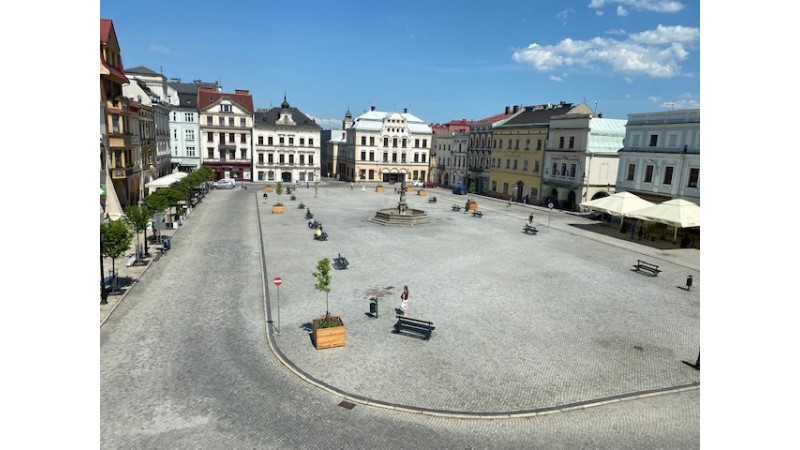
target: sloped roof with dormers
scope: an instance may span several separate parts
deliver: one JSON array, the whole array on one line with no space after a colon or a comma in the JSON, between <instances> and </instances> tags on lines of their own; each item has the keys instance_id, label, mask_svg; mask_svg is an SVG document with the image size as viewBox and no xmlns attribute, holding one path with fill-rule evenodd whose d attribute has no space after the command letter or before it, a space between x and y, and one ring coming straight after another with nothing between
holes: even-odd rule
<instances>
[{"instance_id":1,"label":"sloped roof with dormers","mask_svg":"<svg viewBox=\"0 0 800 450\"><path fill-rule=\"evenodd\" d=\"M198 98L197 103L200 110L205 109L213 105L226 98L238 105L250 113L254 113L252 95L250 95L248 90L238 90L234 93L222 93L215 90L202 87L198 91Z\"/></svg>"},{"instance_id":2,"label":"sloped roof with dormers","mask_svg":"<svg viewBox=\"0 0 800 450\"><path fill-rule=\"evenodd\" d=\"M364 131L380 131L384 126L384 119L393 114L398 114L404 119L410 133L432 134L432 130L429 125L414 115L407 112L400 113L379 111L375 110L370 110L355 118L350 128L355 130Z\"/></svg>"},{"instance_id":3,"label":"sloped roof with dormers","mask_svg":"<svg viewBox=\"0 0 800 450\"><path fill-rule=\"evenodd\" d=\"M100 57L101 65L113 75L123 80L123 84L129 82L125 75L122 60L121 52L114 28L113 23L110 19L104 19L100 18L100 41L101 45L100 52ZM120 55L119 60L119 68L108 63L104 58L102 52L103 45L109 46L119 51Z\"/></svg>"},{"instance_id":4,"label":"sloped roof with dormers","mask_svg":"<svg viewBox=\"0 0 800 450\"><path fill-rule=\"evenodd\" d=\"M266 111L260 110L255 113L254 127L257 128L289 129L307 131L321 131L322 127L304 114L298 109L294 107L286 108L295 124L294 125L277 123L284 108L275 107Z\"/></svg>"}]
</instances>

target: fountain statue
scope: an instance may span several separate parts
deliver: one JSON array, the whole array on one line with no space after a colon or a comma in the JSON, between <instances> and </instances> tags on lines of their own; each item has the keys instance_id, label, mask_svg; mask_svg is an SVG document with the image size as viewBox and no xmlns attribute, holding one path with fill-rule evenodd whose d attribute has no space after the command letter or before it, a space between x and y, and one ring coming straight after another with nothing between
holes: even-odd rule
<instances>
[{"instance_id":1,"label":"fountain statue","mask_svg":"<svg viewBox=\"0 0 800 450\"><path fill-rule=\"evenodd\" d=\"M411 226L429 223L427 215L425 211L409 208L406 201L406 184L404 179L401 183L400 198L397 207L393 208L378 210L373 218L368 221L386 226Z\"/></svg>"}]
</instances>

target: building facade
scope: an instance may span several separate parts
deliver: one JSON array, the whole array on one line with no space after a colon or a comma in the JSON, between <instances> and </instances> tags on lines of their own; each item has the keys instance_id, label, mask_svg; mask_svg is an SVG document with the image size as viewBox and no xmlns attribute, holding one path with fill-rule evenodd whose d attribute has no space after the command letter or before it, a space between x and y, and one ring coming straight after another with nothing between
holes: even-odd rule
<instances>
[{"instance_id":1,"label":"building facade","mask_svg":"<svg viewBox=\"0 0 800 450\"><path fill-rule=\"evenodd\" d=\"M203 148L201 155L202 164L212 169L214 181L224 178L232 178L238 181L251 181L253 165L252 154L253 100L248 90L237 90L233 93L224 93L213 89L200 86L198 90L198 104L200 123L200 131Z\"/></svg>"},{"instance_id":2,"label":"building facade","mask_svg":"<svg viewBox=\"0 0 800 450\"><path fill-rule=\"evenodd\" d=\"M490 166L490 196L531 204L539 204L541 200L541 192L544 156L551 117L568 113L573 107L572 103L561 102L557 104L547 104L523 107L506 119L494 126L492 134L492 156Z\"/></svg>"},{"instance_id":3,"label":"building facade","mask_svg":"<svg viewBox=\"0 0 800 450\"><path fill-rule=\"evenodd\" d=\"M321 155L321 175L340 180L345 179L346 175L347 166L344 160L344 149L346 145L346 130L333 129L335 130L323 130L321 140L322 140ZM347 179L353 178L351 176Z\"/></svg>"},{"instance_id":4,"label":"building facade","mask_svg":"<svg viewBox=\"0 0 800 450\"><path fill-rule=\"evenodd\" d=\"M553 203L554 207L574 211L578 210L580 203L608 195L613 192L618 166L618 152L623 146L626 120L616 119L603 119L601 115L595 116L592 111L586 104L582 103L563 115L553 117L550 122L545 158L542 191L542 205Z\"/></svg>"},{"instance_id":5,"label":"building facade","mask_svg":"<svg viewBox=\"0 0 800 450\"><path fill-rule=\"evenodd\" d=\"M402 113L377 111L373 105L370 110L355 118L351 126L347 128L346 152L352 152L354 159L348 172L353 174L352 181L365 182L396 182L427 179L429 168L430 145L432 137L432 130L425 122L411 114L405 108Z\"/></svg>"},{"instance_id":6,"label":"building facade","mask_svg":"<svg viewBox=\"0 0 800 450\"><path fill-rule=\"evenodd\" d=\"M700 109L689 109L674 111L628 114L628 119L625 138L625 145L619 153L620 163L616 181L616 190L621 191L628 191L652 202L659 203L678 197L700 205Z\"/></svg>"},{"instance_id":7,"label":"building facade","mask_svg":"<svg viewBox=\"0 0 800 450\"><path fill-rule=\"evenodd\" d=\"M201 134L200 129L199 109L197 104L199 87L201 86L221 92L219 82L211 83L196 80L190 83L184 83L178 78L172 78L168 83L168 100L172 108L169 119L170 153L172 165L182 172L192 172L201 167L201 151L203 146L200 138Z\"/></svg>"},{"instance_id":8,"label":"building facade","mask_svg":"<svg viewBox=\"0 0 800 450\"><path fill-rule=\"evenodd\" d=\"M152 119L155 125L155 135L153 139L155 154L154 161L144 167L143 176L149 180L164 176L172 172L174 167L171 160L170 145L170 131L169 122L171 106L168 102L168 89L166 77L148 68L140 66L125 70L130 83L123 87L123 93L129 98L149 108L152 112Z\"/></svg>"},{"instance_id":9,"label":"building facade","mask_svg":"<svg viewBox=\"0 0 800 450\"><path fill-rule=\"evenodd\" d=\"M321 171L321 152L322 128L297 108L291 107L285 97L280 108L260 109L255 112L253 135L254 147L253 171L256 175L256 180L270 182L282 181L286 183L319 181Z\"/></svg>"},{"instance_id":10,"label":"building facade","mask_svg":"<svg viewBox=\"0 0 800 450\"><path fill-rule=\"evenodd\" d=\"M100 87L101 117L105 124L101 127L100 158L101 206L103 219L108 218L114 220L123 216L122 208L131 204L130 196L132 179L134 178L134 161L132 153L132 142L135 114L130 111L127 98L123 94L123 85L129 83L124 71L119 43L111 19L100 19Z\"/></svg>"},{"instance_id":11,"label":"building facade","mask_svg":"<svg viewBox=\"0 0 800 450\"><path fill-rule=\"evenodd\" d=\"M470 125L469 138L469 147L467 150L467 168L468 172L466 185L472 190L474 187L474 192L484 195L488 195L490 190L490 171L493 143L492 135L494 126L516 113L519 109L519 106L510 107L506 106L504 113L492 116L475 122Z\"/></svg>"}]
</instances>

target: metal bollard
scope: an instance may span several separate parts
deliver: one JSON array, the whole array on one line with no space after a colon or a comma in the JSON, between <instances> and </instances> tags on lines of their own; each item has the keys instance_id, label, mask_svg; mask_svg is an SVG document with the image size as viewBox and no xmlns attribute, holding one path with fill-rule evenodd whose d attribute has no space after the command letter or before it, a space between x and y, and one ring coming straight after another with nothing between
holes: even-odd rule
<instances>
[{"instance_id":1,"label":"metal bollard","mask_svg":"<svg viewBox=\"0 0 800 450\"><path fill-rule=\"evenodd\" d=\"M370 310L370 314L374 315L375 318L378 318L378 299L375 297L371 297L370 300L370 304L369 306Z\"/></svg>"},{"instance_id":2,"label":"metal bollard","mask_svg":"<svg viewBox=\"0 0 800 450\"><path fill-rule=\"evenodd\" d=\"M693 279L692 275L688 275L686 282L686 287L687 291L689 291L692 285L693 281Z\"/></svg>"}]
</instances>

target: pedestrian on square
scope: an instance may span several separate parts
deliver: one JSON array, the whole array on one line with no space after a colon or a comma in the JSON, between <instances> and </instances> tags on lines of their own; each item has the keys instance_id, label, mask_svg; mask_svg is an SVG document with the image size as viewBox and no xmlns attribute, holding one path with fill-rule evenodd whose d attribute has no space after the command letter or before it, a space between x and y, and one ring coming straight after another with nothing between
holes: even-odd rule
<instances>
[{"instance_id":1,"label":"pedestrian on square","mask_svg":"<svg viewBox=\"0 0 800 450\"><path fill-rule=\"evenodd\" d=\"M405 285L401 294L401 302L400 307L403 316L406 316L408 311L408 306L409 290L407 285Z\"/></svg>"},{"instance_id":2,"label":"pedestrian on square","mask_svg":"<svg viewBox=\"0 0 800 450\"><path fill-rule=\"evenodd\" d=\"M531 212L528 218L528 225L531 225L533 221L533 215Z\"/></svg>"},{"instance_id":3,"label":"pedestrian on square","mask_svg":"<svg viewBox=\"0 0 800 450\"><path fill-rule=\"evenodd\" d=\"M636 224L637 223L633 222L630 227L630 238L633 239L636 231Z\"/></svg>"},{"instance_id":4,"label":"pedestrian on square","mask_svg":"<svg viewBox=\"0 0 800 450\"><path fill-rule=\"evenodd\" d=\"M266 191L264 191L263 195L263 199L265 199L265 201L268 197L268 195Z\"/></svg>"},{"instance_id":5,"label":"pedestrian on square","mask_svg":"<svg viewBox=\"0 0 800 450\"><path fill-rule=\"evenodd\" d=\"M642 224L639 224L638 229L638 240L642 240L643 232L644 232L644 228Z\"/></svg>"}]
</instances>

